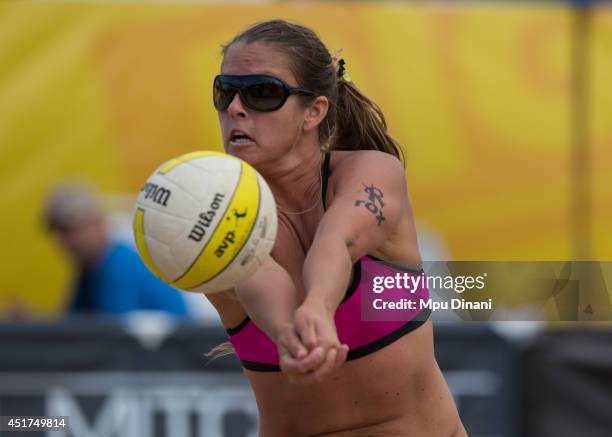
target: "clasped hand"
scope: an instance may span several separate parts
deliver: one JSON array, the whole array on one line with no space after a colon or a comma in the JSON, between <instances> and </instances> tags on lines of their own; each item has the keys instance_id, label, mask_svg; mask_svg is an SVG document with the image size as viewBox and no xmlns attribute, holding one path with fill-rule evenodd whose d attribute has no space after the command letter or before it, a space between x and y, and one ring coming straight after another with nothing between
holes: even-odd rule
<instances>
[{"instance_id":1,"label":"clasped hand","mask_svg":"<svg viewBox=\"0 0 612 437\"><path fill-rule=\"evenodd\" d=\"M349 347L345 344L340 344L335 326L333 311L327 310L322 304L306 300L295 312L293 323L286 326L282 329L277 337L277 343L281 370L287 375L291 382L303 384L322 381L345 362Z\"/></svg>"}]
</instances>

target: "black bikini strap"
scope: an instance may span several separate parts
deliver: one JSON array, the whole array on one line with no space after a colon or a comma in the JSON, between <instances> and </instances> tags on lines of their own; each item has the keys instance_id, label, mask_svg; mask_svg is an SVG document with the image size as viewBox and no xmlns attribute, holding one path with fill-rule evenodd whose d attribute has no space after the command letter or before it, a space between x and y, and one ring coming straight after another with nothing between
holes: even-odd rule
<instances>
[{"instance_id":1,"label":"black bikini strap","mask_svg":"<svg viewBox=\"0 0 612 437\"><path fill-rule=\"evenodd\" d=\"M321 188L322 201L324 210L326 210L326 194L328 183L329 174L330 160L330 156L331 156L330 152L326 152L322 166L322 170L321 175L322 175Z\"/></svg>"}]
</instances>

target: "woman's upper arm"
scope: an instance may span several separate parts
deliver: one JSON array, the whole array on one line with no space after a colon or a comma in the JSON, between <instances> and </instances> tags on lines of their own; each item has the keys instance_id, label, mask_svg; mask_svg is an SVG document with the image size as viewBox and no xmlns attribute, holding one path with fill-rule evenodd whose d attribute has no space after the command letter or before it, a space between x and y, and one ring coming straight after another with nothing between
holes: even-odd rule
<instances>
[{"instance_id":1,"label":"woman's upper arm","mask_svg":"<svg viewBox=\"0 0 612 437\"><path fill-rule=\"evenodd\" d=\"M210 301L217 311L225 329L237 327L247 316L247 315L235 294L234 288L216 293L205 294L204 296Z\"/></svg>"},{"instance_id":2,"label":"woman's upper arm","mask_svg":"<svg viewBox=\"0 0 612 437\"><path fill-rule=\"evenodd\" d=\"M317 230L316 238L342 238L354 260L379 247L397 227L408 205L404 168L399 160L391 155L375 151L359 152L359 153L347 163L334 183L334 193L333 200L323 217Z\"/></svg>"}]
</instances>

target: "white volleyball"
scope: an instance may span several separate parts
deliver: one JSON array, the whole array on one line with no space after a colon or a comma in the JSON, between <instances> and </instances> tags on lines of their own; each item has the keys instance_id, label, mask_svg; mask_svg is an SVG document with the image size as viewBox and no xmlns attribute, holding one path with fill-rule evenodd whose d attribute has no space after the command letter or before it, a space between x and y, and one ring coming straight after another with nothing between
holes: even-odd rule
<instances>
[{"instance_id":1,"label":"white volleyball","mask_svg":"<svg viewBox=\"0 0 612 437\"><path fill-rule=\"evenodd\" d=\"M137 247L144 262L159 278L177 288L189 291L212 293L231 288L251 276L270 253L276 237L277 223L276 206L271 192L265 180L246 162L226 154L208 151L201 151L180 156L163 164L150 176L139 193L134 212L134 234Z\"/></svg>"}]
</instances>

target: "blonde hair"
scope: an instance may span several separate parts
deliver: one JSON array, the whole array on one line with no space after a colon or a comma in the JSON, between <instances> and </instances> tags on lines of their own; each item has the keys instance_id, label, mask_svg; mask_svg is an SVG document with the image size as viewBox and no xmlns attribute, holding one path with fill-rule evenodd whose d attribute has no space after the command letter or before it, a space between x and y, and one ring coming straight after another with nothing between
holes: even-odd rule
<instances>
[{"instance_id":1,"label":"blonde hair","mask_svg":"<svg viewBox=\"0 0 612 437\"><path fill-rule=\"evenodd\" d=\"M215 346L205 353L205 357L209 358L209 362L225 356L233 355L235 354L235 350L231 342L227 341Z\"/></svg>"}]
</instances>

